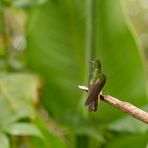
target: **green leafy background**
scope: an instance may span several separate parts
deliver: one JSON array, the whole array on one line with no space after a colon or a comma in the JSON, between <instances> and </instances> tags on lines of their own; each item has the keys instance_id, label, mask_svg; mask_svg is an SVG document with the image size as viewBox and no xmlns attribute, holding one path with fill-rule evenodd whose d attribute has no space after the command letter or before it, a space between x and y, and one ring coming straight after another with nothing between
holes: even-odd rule
<instances>
[{"instance_id":1,"label":"green leafy background","mask_svg":"<svg viewBox=\"0 0 148 148\"><path fill-rule=\"evenodd\" d=\"M100 131L109 125L112 124L112 129L116 129L117 124L114 125L112 122L116 120L121 120L125 115L125 114L102 102L101 102L97 113L87 113L83 104L84 100L80 90L77 88L80 83L88 84L84 81L87 74L84 72L88 70L87 62L91 59L87 59L88 50L86 47L86 31L87 27L86 21L88 17L87 6L87 1L65 1L58 0L56 1L50 1L44 5L39 9L35 9L31 12L30 21L28 27L28 48L27 52L28 58L28 64L30 68L43 76L45 85L42 100L49 112L59 123L63 123L71 127L79 134L91 136L90 132L94 135L99 135ZM107 0L94 2L95 6L94 29L94 48L91 52L93 56L92 59L95 58L101 59L103 70L107 76L107 82L103 92L114 96L123 100L128 101L140 107L147 103L146 84L143 56L140 50L139 44L136 40L131 28L129 25L128 20L124 14L124 9L119 0L112 2ZM135 139L139 141L142 145L144 140L146 146L147 136L145 135L141 135L142 138L132 138L132 134L130 139L130 144L134 146ZM121 140L128 144L129 140L126 136L122 136ZM131 132L129 128L119 129L121 133L125 131ZM142 122L139 126L145 126ZM119 144L115 142L111 145ZM118 124L122 124L119 121ZM140 139L143 139L142 143Z\"/></svg>"},{"instance_id":2,"label":"green leafy background","mask_svg":"<svg viewBox=\"0 0 148 148\"><path fill-rule=\"evenodd\" d=\"M117 0L112 1L106 0L100 0L96 1L90 0L39 0L35 2L30 0L13 1L0 0L0 17L2 18L5 9L4 5L16 11L17 9L25 10L27 18L26 28L27 50L25 54L27 63L27 67L20 72L9 72L0 74L0 117L1 121L0 126L0 147L6 148L11 147L15 148L23 146L33 148L33 147L40 148L70 148L94 148L101 147L106 148L123 147L146 148L148 144L148 126L140 121L101 101L100 100L98 112L89 112L84 105L87 94L79 89L77 85L87 85L90 68L89 60L94 59L100 59L102 64L102 69L108 78L102 93L111 95L124 101L128 101L144 110L148 111L147 100L147 91L146 64L144 54L141 49L137 36L127 16L123 1ZM0 19L0 26L4 27L3 19ZM0 34L4 36L5 30L0 29ZM5 46L0 46L0 50L4 51ZM6 63L9 62L9 56L6 56Z\"/></svg>"}]
</instances>

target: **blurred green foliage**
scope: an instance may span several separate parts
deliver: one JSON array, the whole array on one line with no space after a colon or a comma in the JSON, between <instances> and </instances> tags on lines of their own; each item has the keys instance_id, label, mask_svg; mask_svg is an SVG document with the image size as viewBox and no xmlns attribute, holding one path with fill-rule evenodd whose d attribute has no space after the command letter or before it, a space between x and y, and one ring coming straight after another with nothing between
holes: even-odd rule
<instances>
[{"instance_id":1,"label":"blurred green foliage","mask_svg":"<svg viewBox=\"0 0 148 148\"><path fill-rule=\"evenodd\" d=\"M0 75L0 93L1 91L0 98L0 105L1 103L0 112L0 119L1 121L0 126L1 142L1 147L9 147L9 142L8 138L6 134L13 135L21 135L19 136L28 135L32 135L41 137L41 134L37 127L28 122L27 120L31 120L31 119L35 118L35 114L34 105L36 103L36 99L37 93L36 95L37 80L38 79L33 76L28 74L8 74L4 73ZM26 119L26 123L21 121L22 119Z\"/></svg>"},{"instance_id":2,"label":"blurred green foliage","mask_svg":"<svg viewBox=\"0 0 148 148\"><path fill-rule=\"evenodd\" d=\"M78 88L79 84L87 85L87 80L90 70L89 60L94 59L100 59L102 63L103 72L107 75L107 81L103 93L108 94L132 103L148 111L147 100L147 83L144 59L144 55L140 49L139 43L135 34L124 12L125 10L120 0L111 1L107 0L100 0L96 1L88 0L47 0L39 0L35 2L30 0L14 1L9 1L1 0L1 15L4 18L0 20L1 27L0 37L0 50L6 51L2 59L3 63L7 66L2 70L6 72L0 76L0 92L1 108L0 110L2 121L0 125L0 147L6 148L11 147L15 148L23 146L31 148L35 147L38 148L63 148L67 147L80 148L92 148L98 147L109 148L116 147L120 148L125 147L146 148L148 141L148 129L147 125L108 105L100 101L98 113L91 113L85 108L84 104L87 94L81 92ZM25 17L21 13L22 20L26 20L26 25L23 31L18 27L16 27L16 23L8 17L15 17L9 14L17 12L20 10L25 12ZM17 35L18 37L26 35L27 49L24 53L25 40L24 38L22 44L13 38ZM12 60L15 65L20 62L26 63L26 67L20 69L16 69L17 65L12 67ZM13 52L18 53L18 57L25 56L25 60L20 57L16 64L16 58L11 59ZM11 11L11 13L6 12L6 5ZM15 27L11 27L12 22ZM8 18L9 24L6 24Z\"/></svg>"}]
</instances>

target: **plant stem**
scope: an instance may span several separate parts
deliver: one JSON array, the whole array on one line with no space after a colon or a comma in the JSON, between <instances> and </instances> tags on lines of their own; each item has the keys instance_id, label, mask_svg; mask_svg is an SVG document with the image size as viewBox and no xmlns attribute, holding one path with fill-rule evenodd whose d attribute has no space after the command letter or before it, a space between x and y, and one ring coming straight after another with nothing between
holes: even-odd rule
<instances>
[{"instance_id":1,"label":"plant stem","mask_svg":"<svg viewBox=\"0 0 148 148\"><path fill-rule=\"evenodd\" d=\"M148 124L148 113L133 105L127 102L121 101L120 100L109 95L100 95L100 99L103 101L104 101L109 104L127 113L141 121L147 124Z\"/></svg>"},{"instance_id":2,"label":"plant stem","mask_svg":"<svg viewBox=\"0 0 148 148\"><path fill-rule=\"evenodd\" d=\"M94 50L95 46L94 48L95 44L94 42L95 40L95 30L94 32L95 27L95 23L94 22L95 18L94 14L95 16L95 1L93 0L87 0L87 7L86 11L87 9L86 22L86 45L85 64L86 65L85 68L86 70L85 81L87 81L90 71L90 64L89 66L88 61L92 59L94 56Z\"/></svg>"},{"instance_id":3,"label":"plant stem","mask_svg":"<svg viewBox=\"0 0 148 148\"><path fill-rule=\"evenodd\" d=\"M104 95L100 94L100 99L105 102L127 113L135 118L136 118L141 121L147 124L148 124L148 112L146 112L130 103L123 101L120 100L116 98L109 95ZM87 92L88 90L89 89L85 86L78 86L80 89Z\"/></svg>"}]
</instances>

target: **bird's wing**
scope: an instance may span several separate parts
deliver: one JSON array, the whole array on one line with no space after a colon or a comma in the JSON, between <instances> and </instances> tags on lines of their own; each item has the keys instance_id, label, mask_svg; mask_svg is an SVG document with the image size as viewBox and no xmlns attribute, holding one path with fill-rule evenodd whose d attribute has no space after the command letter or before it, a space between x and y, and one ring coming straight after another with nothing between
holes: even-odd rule
<instances>
[{"instance_id":1,"label":"bird's wing","mask_svg":"<svg viewBox=\"0 0 148 148\"><path fill-rule=\"evenodd\" d=\"M98 82L93 86L92 87L90 90L90 92L87 99L85 103L85 105L89 105L88 106L98 99L98 95L99 95L102 89L105 84L106 80L106 77L103 73L101 77L99 81L98 79Z\"/></svg>"}]
</instances>

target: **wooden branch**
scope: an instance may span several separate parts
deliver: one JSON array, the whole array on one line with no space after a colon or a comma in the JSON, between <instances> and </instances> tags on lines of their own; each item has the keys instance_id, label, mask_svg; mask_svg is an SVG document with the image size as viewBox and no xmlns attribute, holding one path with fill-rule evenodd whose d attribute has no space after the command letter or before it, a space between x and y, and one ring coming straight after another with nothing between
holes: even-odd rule
<instances>
[{"instance_id":1,"label":"wooden branch","mask_svg":"<svg viewBox=\"0 0 148 148\"><path fill-rule=\"evenodd\" d=\"M148 124L148 113L133 105L127 102L122 101L118 99L108 95L100 95L100 99L105 102L112 105L113 106L127 113L141 121L147 124Z\"/></svg>"},{"instance_id":2,"label":"wooden branch","mask_svg":"<svg viewBox=\"0 0 148 148\"><path fill-rule=\"evenodd\" d=\"M148 124L148 113L133 105L127 102L122 101L109 95L104 95L100 94L100 99L105 102L127 113L141 121L147 124ZM80 86L78 86L81 90L88 91L88 88L85 86L78 85Z\"/></svg>"}]
</instances>

